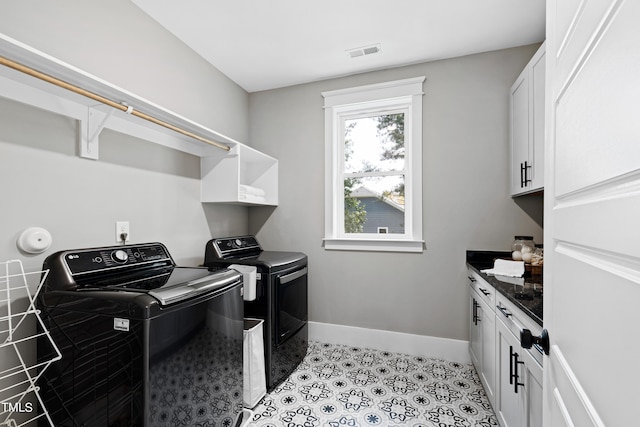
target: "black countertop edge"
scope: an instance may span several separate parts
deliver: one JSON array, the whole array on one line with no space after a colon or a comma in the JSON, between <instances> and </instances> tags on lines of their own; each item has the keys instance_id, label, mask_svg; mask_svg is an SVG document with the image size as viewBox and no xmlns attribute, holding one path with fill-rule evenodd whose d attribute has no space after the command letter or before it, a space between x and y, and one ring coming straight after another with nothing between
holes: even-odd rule
<instances>
[{"instance_id":1,"label":"black countertop edge","mask_svg":"<svg viewBox=\"0 0 640 427\"><path fill-rule=\"evenodd\" d=\"M542 295L533 295L531 299L522 299L516 297L515 285L501 281L494 276L490 276L481 272L481 270L493 268L495 258L511 258L511 252L503 251L488 251L468 250L466 254L466 263L471 268L490 284L499 292L506 297L534 321L541 326L543 326L543 299ZM526 276L524 282L528 283Z\"/></svg>"}]
</instances>

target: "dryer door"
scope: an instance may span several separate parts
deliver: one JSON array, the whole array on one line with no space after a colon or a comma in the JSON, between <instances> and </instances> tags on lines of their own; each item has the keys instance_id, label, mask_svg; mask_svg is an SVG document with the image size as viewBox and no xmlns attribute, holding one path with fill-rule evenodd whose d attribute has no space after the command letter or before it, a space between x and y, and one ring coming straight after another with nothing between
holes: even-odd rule
<instances>
[{"instance_id":1,"label":"dryer door","mask_svg":"<svg viewBox=\"0 0 640 427\"><path fill-rule=\"evenodd\" d=\"M276 299L275 304L276 330L276 346L284 342L292 335L305 325L308 319L307 301L308 289L308 271L307 266L294 270L278 273L275 278Z\"/></svg>"}]
</instances>

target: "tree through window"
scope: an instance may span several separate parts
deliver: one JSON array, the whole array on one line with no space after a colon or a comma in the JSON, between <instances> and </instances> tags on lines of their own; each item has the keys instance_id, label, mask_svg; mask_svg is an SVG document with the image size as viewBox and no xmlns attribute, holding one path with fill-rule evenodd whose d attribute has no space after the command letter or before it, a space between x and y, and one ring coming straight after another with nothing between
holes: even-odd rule
<instances>
[{"instance_id":1,"label":"tree through window","mask_svg":"<svg viewBox=\"0 0 640 427\"><path fill-rule=\"evenodd\" d=\"M345 117L344 122L344 225L345 233L379 233L379 228L384 226L388 233L404 234L405 212L404 200L405 176L404 125L405 111L354 118Z\"/></svg>"}]
</instances>

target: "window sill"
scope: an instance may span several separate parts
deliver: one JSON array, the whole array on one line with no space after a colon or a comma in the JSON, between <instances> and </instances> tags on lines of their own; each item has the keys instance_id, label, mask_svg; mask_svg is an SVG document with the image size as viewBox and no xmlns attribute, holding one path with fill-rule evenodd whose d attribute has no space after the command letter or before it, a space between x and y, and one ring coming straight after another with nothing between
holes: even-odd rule
<instances>
[{"instance_id":1,"label":"window sill","mask_svg":"<svg viewBox=\"0 0 640 427\"><path fill-rule=\"evenodd\" d=\"M361 251L374 251L399 252L422 253L424 250L424 241L420 240L404 240L378 239L328 238L324 238L324 246L325 250L338 250Z\"/></svg>"}]
</instances>

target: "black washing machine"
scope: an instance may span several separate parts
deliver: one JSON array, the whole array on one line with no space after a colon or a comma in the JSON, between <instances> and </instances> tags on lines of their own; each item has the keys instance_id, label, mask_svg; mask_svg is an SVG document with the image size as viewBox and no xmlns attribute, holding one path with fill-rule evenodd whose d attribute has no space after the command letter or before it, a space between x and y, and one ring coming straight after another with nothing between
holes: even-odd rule
<instances>
[{"instance_id":1,"label":"black washing machine","mask_svg":"<svg viewBox=\"0 0 640 427\"><path fill-rule=\"evenodd\" d=\"M234 264L257 267L256 300L244 302L245 317L264 319L263 337L264 343L267 390L272 390L291 374L304 358L308 347L308 268L307 255L299 252L263 251L254 235L211 239L206 245L204 265L213 268L224 268Z\"/></svg>"},{"instance_id":2,"label":"black washing machine","mask_svg":"<svg viewBox=\"0 0 640 427\"><path fill-rule=\"evenodd\" d=\"M177 267L165 246L159 243L62 251L49 256L43 264L49 272L37 302L45 323L63 358L50 366L38 381L44 403L55 426L154 426L196 425L235 426L241 422L243 381L242 364L243 315L242 276L234 270L224 269L214 272L204 267ZM37 354L44 361L49 354ZM43 352L46 346L38 346L38 351Z\"/></svg>"}]
</instances>

